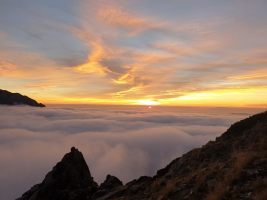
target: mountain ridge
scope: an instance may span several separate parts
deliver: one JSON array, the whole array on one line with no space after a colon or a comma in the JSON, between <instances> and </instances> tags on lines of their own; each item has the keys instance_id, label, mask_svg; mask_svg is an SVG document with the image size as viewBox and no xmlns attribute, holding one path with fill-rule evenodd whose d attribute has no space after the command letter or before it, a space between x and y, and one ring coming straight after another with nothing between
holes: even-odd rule
<instances>
[{"instance_id":1,"label":"mountain ridge","mask_svg":"<svg viewBox=\"0 0 267 200\"><path fill-rule=\"evenodd\" d=\"M267 198L267 111L250 117L233 124L229 129L214 141L211 141L199 148L194 149L175 159L168 165L164 168L160 169L154 177L143 176L124 185L116 177L108 176L105 182L99 187L93 180L89 171L86 179L90 180L89 184L94 189L80 187L79 179L75 185L79 187L79 191L85 189L85 195L77 197L80 193L76 190L68 188L68 181L62 182L63 186L62 190L68 194L63 198L56 196L57 192L61 193L62 191L55 192L55 187L46 192L55 194L47 199L46 194L40 196L40 192L44 187L37 185L31 195L27 195L27 191L19 200L76 200L148 200L175 200L179 199L200 200L230 200L263 200ZM75 170L67 173L69 177L77 176ZM80 159L82 165L86 165L84 159ZM77 149L72 148L71 152L74 150L79 152L78 154L82 155ZM54 169L47 174L55 173ZM62 174L66 173L63 168Z\"/></svg>"},{"instance_id":2,"label":"mountain ridge","mask_svg":"<svg viewBox=\"0 0 267 200\"><path fill-rule=\"evenodd\" d=\"M13 93L6 90L4 90L0 89L0 105L27 105L37 107L45 107L45 105L41 103L39 103L35 100L30 98L27 96L22 95L19 93Z\"/></svg>"}]
</instances>

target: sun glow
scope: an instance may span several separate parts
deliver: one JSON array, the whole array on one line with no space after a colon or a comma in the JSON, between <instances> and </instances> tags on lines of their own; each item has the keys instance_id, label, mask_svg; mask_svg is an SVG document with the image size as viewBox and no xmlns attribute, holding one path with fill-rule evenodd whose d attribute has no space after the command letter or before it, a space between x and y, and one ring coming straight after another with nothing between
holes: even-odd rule
<instances>
[{"instance_id":1,"label":"sun glow","mask_svg":"<svg viewBox=\"0 0 267 200\"><path fill-rule=\"evenodd\" d=\"M165 105L192 106L230 106L230 107L234 106L245 107L249 106L256 107L265 107L266 105L262 100L267 98L267 87L261 87L255 88L225 89L211 90L203 92L195 92L189 93L179 97L166 99L159 99L160 104Z\"/></svg>"},{"instance_id":2,"label":"sun glow","mask_svg":"<svg viewBox=\"0 0 267 200\"><path fill-rule=\"evenodd\" d=\"M137 99L133 98L129 99L122 96L117 96L113 98L101 97L97 98L77 97L70 97L58 96L54 99L52 95L50 96L39 96L32 94L31 96L41 102L52 104L94 104L117 105L136 105L152 107L157 105L166 106L223 106L254 107L266 107L266 103L263 101L267 99L267 87L261 87L259 88L233 89L229 89L209 90L201 92L193 92L185 93L184 95L172 98ZM130 94L136 91L131 91ZM254 97L257 96L257 98Z\"/></svg>"},{"instance_id":3,"label":"sun glow","mask_svg":"<svg viewBox=\"0 0 267 200\"><path fill-rule=\"evenodd\" d=\"M135 101L137 105L143 105L150 106L159 105L160 103L158 101L146 99L144 100L137 100Z\"/></svg>"}]
</instances>

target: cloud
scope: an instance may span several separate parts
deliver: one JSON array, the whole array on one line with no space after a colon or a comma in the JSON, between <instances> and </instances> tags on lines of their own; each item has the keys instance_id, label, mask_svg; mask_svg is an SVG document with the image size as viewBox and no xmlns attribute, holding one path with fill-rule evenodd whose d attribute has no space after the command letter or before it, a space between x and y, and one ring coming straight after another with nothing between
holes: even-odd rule
<instances>
[{"instance_id":1,"label":"cloud","mask_svg":"<svg viewBox=\"0 0 267 200\"><path fill-rule=\"evenodd\" d=\"M14 73L14 72L17 68L17 66L13 63L9 61L1 59L0 60L0 75L2 76L6 76L7 74Z\"/></svg>"},{"instance_id":2,"label":"cloud","mask_svg":"<svg viewBox=\"0 0 267 200\"><path fill-rule=\"evenodd\" d=\"M101 19L106 23L112 25L110 26L114 26L131 30L132 31L136 31L138 32L142 30L142 29L146 29L150 26L149 25L148 21L144 18L139 17L129 13L130 12L125 11L117 6L113 6L109 5L110 6L101 6L98 11L97 16Z\"/></svg>"},{"instance_id":3,"label":"cloud","mask_svg":"<svg viewBox=\"0 0 267 200\"><path fill-rule=\"evenodd\" d=\"M122 30L125 34L126 32L126 37L135 37L139 35L140 34L147 32L159 32L172 33L176 31L170 25L170 24L166 22L161 20L157 20L148 16L142 15L132 12L128 9L119 5L118 4L113 2L113 3L108 2L106 5L98 5L98 9L96 15L102 23L108 25L112 28L119 30Z\"/></svg>"},{"instance_id":4,"label":"cloud","mask_svg":"<svg viewBox=\"0 0 267 200\"><path fill-rule=\"evenodd\" d=\"M50 106L44 109L19 106L15 107L0 106L1 115L0 120L0 199L11 200L20 195L34 184L40 182L44 176L61 158L73 146L79 148L83 153L91 171L97 182L101 183L107 174L112 174L117 176L125 182L129 181L142 175L153 175L159 169L163 167L173 159L193 148L200 146L224 132L231 123L257 111L253 110L228 109L223 110L217 109L210 110L206 109L174 108L168 108L154 107L148 110L146 107L134 106L129 107L117 106Z\"/></svg>"}]
</instances>

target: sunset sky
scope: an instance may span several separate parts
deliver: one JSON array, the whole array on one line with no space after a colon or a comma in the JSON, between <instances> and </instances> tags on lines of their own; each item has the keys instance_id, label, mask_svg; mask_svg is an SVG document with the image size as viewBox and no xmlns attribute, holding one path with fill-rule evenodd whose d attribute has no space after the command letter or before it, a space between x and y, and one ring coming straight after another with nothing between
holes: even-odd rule
<instances>
[{"instance_id":1,"label":"sunset sky","mask_svg":"<svg viewBox=\"0 0 267 200\"><path fill-rule=\"evenodd\" d=\"M0 0L0 88L28 95L44 103L136 104L145 105L217 106L267 106L267 0L261 0L121 0Z\"/></svg>"}]
</instances>

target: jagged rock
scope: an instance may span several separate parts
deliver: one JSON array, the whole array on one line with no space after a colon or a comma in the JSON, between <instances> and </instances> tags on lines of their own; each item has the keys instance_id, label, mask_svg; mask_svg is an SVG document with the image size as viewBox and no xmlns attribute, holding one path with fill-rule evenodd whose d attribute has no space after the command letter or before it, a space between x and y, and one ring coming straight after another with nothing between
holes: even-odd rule
<instances>
[{"instance_id":1,"label":"jagged rock","mask_svg":"<svg viewBox=\"0 0 267 200\"><path fill-rule=\"evenodd\" d=\"M109 175L107 175L106 180L100 185L99 189L102 190L112 190L112 189L123 185L123 184L117 177Z\"/></svg>"},{"instance_id":2,"label":"jagged rock","mask_svg":"<svg viewBox=\"0 0 267 200\"><path fill-rule=\"evenodd\" d=\"M87 200L91 199L92 194L97 190L97 183L93 179L91 175L88 167L81 152L79 152L75 147L71 147L71 152L66 154L63 158L46 176L42 183L36 186L26 193L20 198L17 200Z\"/></svg>"},{"instance_id":3,"label":"jagged rock","mask_svg":"<svg viewBox=\"0 0 267 200\"><path fill-rule=\"evenodd\" d=\"M45 107L45 105L38 102L26 96L24 96L18 93L12 93L8 91L0 89L0 106L1 104L6 105L27 105L37 107Z\"/></svg>"},{"instance_id":4,"label":"jagged rock","mask_svg":"<svg viewBox=\"0 0 267 200\"><path fill-rule=\"evenodd\" d=\"M115 190L115 188L117 188L121 186L123 186L123 184L117 177L109 175L107 175L106 180L102 183L98 189L98 191L93 195L93 199L96 199L105 195Z\"/></svg>"}]
</instances>

